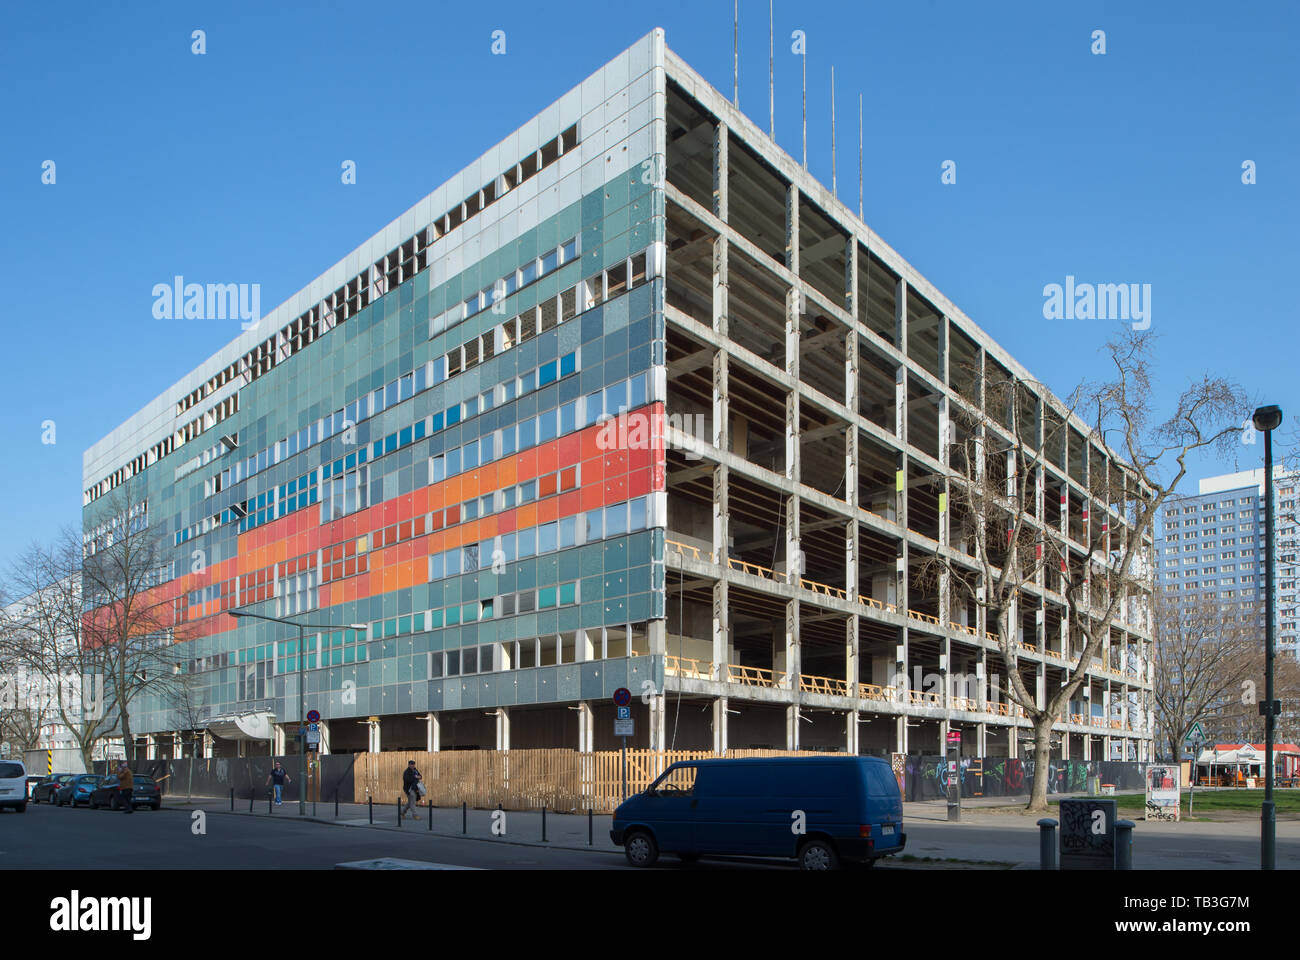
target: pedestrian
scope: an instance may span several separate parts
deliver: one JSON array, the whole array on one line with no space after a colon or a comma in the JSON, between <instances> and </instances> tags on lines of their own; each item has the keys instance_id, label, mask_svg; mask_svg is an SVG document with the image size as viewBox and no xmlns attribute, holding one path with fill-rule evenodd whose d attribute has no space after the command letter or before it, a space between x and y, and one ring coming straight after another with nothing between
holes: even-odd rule
<instances>
[{"instance_id":1,"label":"pedestrian","mask_svg":"<svg viewBox=\"0 0 1300 960\"><path fill-rule=\"evenodd\" d=\"M419 798L419 786L422 776L416 767L416 762L411 760L403 774L403 792L407 800L406 806L399 812L399 817L409 812L410 816L416 820L420 819L416 810Z\"/></svg>"},{"instance_id":2,"label":"pedestrian","mask_svg":"<svg viewBox=\"0 0 1300 960\"><path fill-rule=\"evenodd\" d=\"M121 760L116 771L119 787L119 799L127 814L133 813L133 784L134 774L127 765L125 760Z\"/></svg>"},{"instance_id":3,"label":"pedestrian","mask_svg":"<svg viewBox=\"0 0 1300 960\"><path fill-rule=\"evenodd\" d=\"M274 781L275 805L282 805L282 793L284 784L291 781L286 771L282 766L281 762L277 760L267 780L268 785Z\"/></svg>"}]
</instances>

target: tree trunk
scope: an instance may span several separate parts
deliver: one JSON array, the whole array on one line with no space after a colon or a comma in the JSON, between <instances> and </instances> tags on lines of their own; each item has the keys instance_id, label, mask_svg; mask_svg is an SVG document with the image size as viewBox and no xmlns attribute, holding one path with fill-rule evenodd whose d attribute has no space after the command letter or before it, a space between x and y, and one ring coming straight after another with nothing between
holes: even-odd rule
<instances>
[{"instance_id":1,"label":"tree trunk","mask_svg":"<svg viewBox=\"0 0 1300 960\"><path fill-rule=\"evenodd\" d=\"M195 739L191 731L190 744L190 758L187 791L187 800L192 801L192 788L194 768L196 762L196 756Z\"/></svg>"},{"instance_id":2,"label":"tree trunk","mask_svg":"<svg viewBox=\"0 0 1300 960\"><path fill-rule=\"evenodd\" d=\"M1043 713L1034 719L1034 757L1035 765L1029 802L1026 809L1031 812L1047 812L1049 808L1047 802L1047 786L1049 773L1050 743L1052 720L1050 713Z\"/></svg>"}]
</instances>

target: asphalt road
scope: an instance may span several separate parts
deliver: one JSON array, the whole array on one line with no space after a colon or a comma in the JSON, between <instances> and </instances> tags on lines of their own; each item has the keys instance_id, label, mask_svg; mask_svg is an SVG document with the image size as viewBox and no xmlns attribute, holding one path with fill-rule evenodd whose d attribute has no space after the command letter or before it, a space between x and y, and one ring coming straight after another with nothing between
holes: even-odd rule
<instances>
[{"instance_id":1,"label":"asphalt road","mask_svg":"<svg viewBox=\"0 0 1300 960\"><path fill-rule=\"evenodd\" d=\"M27 869L333 869L336 863L390 857L483 869L630 869L621 853L576 851L515 844L508 841L441 837L409 829L404 832L364 829L237 814L207 814L205 835L193 834L191 812L177 809L142 810L130 815L103 810L62 808L29 804L23 815L0 811L0 870Z\"/></svg>"}]
</instances>

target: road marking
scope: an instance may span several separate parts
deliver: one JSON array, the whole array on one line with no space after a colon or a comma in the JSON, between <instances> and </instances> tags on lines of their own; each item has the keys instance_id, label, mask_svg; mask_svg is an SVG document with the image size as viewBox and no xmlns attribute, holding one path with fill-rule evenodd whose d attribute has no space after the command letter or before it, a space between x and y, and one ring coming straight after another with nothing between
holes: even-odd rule
<instances>
[{"instance_id":1,"label":"road marking","mask_svg":"<svg viewBox=\"0 0 1300 960\"><path fill-rule=\"evenodd\" d=\"M397 858L376 858L378 859L347 862L335 864L335 869L358 870L479 870L480 868Z\"/></svg>"}]
</instances>

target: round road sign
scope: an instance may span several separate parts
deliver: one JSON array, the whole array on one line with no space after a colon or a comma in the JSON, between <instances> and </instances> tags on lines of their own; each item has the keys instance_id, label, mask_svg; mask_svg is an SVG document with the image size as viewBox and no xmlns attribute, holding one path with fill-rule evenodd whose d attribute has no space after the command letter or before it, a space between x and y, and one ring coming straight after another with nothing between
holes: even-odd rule
<instances>
[{"instance_id":1,"label":"round road sign","mask_svg":"<svg viewBox=\"0 0 1300 960\"><path fill-rule=\"evenodd\" d=\"M315 709L308 711L307 717L308 722L314 724L319 722L321 714Z\"/></svg>"},{"instance_id":2,"label":"round road sign","mask_svg":"<svg viewBox=\"0 0 1300 960\"><path fill-rule=\"evenodd\" d=\"M626 706L630 704L631 698L631 692L626 688L619 687L613 694L613 701L618 706Z\"/></svg>"}]
</instances>

